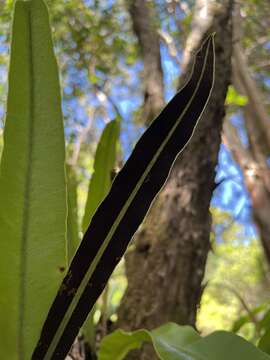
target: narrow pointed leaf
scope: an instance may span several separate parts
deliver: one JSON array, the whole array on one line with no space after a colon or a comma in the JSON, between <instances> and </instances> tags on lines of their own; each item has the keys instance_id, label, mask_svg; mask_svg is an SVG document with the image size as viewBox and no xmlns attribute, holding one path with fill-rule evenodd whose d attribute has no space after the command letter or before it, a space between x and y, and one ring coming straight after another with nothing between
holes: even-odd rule
<instances>
[{"instance_id":1,"label":"narrow pointed leaf","mask_svg":"<svg viewBox=\"0 0 270 360\"><path fill-rule=\"evenodd\" d=\"M0 326L2 330L0 338L0 359L18 360L29 360L47 314L50 305L61 282L66 264L65 253L66 209L66 190L64 164L64 138L58 72L52 44L47 9L42 0L16 1L13 23L8 96L4 135L4 147L1 161L0 176Z\"/></svg>"},{"instance_id":2,"label":"narrow pointed leaf","mask_svg":"<svg viewBox=\"0 0 270 360\"><path fill-rule=\"evenodd\" d=\"M270 328L268 328L263 336L260 340L258 346L260 349L270 355Z\"/></svg>"},{"instance_id":3,"label":"narrow pointed leaf","mask_svg":"<svg viewBox=\"0 0 270 360\"><path fill-rule=\"evenodd\" d=\"M120 122L117 120L113 120L106 125L99 140L94 160L94 171L89 184L88 194L85 209L82 225L83 232L85 232L96 210L111 188L113 171L115 170L117 150L120 130ZM91 347L94 347L95 337L95 331L94 318L95 308L93 308L85 322L82 330L86 340Z\"/></svg>"},{"instance_id":4,"label":"narrow pointed leaf","mask_svg":"<svg viewBox=\"0 0 270 360\"><path fill-rule=\"evenodd\" d=\"M108 193L110 189L112 181L112 173L115 167L116 156L117 148L117 144L119 136L120 128L120 124L118 120L114 120L107 124L101 136L101 138L98 144L95 156L94 165L94 172L92 176L90 181L88 193L82 227L83 232L85 232L97 208L102 201Z\"/></svg>"},{"instance_id":5,"label":"narrow pointed leaf","mask_svg":"<svg viewBox=\"0 0 270 360\"><path fill-rule=\"evenodd\" d=\"M67 229L67 251L69 263L74 255L79 244L79 234L78 217L77 194L77 181L75 171L71 165L66 165L67 183L67 198L68 206Z\"/></svg>"},{"instance_id":6,"label":"narrow pointed leaf","mask_svg":"<svg viewBox=\"0 0 270 360\"><path fill-rule=\"evenodd\" d=\"M192 74L188 82L175 96L150 126L138 142L133 152L123 168L114 181L110 192L101 204L93 217L54 302L44 325L40 339L32 359L63 359L70 347L80 327L105 286L112 272L124 253L130 240L145 216L153 200L167 179L171 167L177 155L187 144L206 105L212 89L214 68L214 48L213 37L209 36L197 54Z\"/></svg>"},{"instance_id":7,"label":"narrow pointed leaf","mask_svg":"<svg viewBox=\"0 0 270 360\"><path fill-rule=\"evenodd\" d=\"M231 331L235 333L237 333L245 324L253 322L253 320L249 313L246 315L240 316L233 324ZM259 305L252 309L251 308L251 313L253 316L257 316L256 315L266 311L266 309L269 309L269 301ZM266 317L268 312L269 316L266 321L266 324L268 324L270 315L270 310L269 310L265 313ZM260 322L260 327L262 328L264 325L264 320L263 322L265 315Z\"/></svg>"}]
</instances>

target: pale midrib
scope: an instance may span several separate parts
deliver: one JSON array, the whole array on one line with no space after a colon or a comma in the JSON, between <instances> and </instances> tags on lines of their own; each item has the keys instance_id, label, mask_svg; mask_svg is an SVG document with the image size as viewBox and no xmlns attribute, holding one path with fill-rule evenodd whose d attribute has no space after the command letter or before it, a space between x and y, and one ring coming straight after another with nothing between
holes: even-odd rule
<instances>
[{"instance_id":1,"label":"pale midrib","mask_svg":"<svg viewBox=\"0 0 270 360\"><path fill-rule=\"evenodd\" d=\"M30 124L29 129L29 139L26 172L26 179L24 195L23 214L23 219L21 237L21 251L20 256L21 260L20 267L20 280L19 303L19 319L18 342L18 356L20 360L25 360L25 321L26 299L27 273L27 251L28 247L29 225L29 217L30 195L32 175L32 161L34 125L34 93L32 84L34 80L34 69L32 39L32 19L30 5L27 10L28 12L28 27L29 39L28 37L29 45L29 73L30 95L30 99L29 120Z\"/></svg>"},{"instance_id":2,"label":"pale midrib","mask_svg":"<svg viewBox=\"0 0 270 360\"><path fill-rule=\"evenodd\" d=\"M192 96L184 110L172 128L157 152L150 162L143 174L137 183L134 189L127 200L111 228L103 243L80 284L79 288L77 290L76 294L63 318L63 319L57 330L53 339L45 355L44 360L51 360L53 354L56 348L64 330L84 291L100 259L104 253L110 242L117 228L124 216L130 205L134 199L145 179L148 175L162 151L167 144L183 117L188 110L196 94L201 83L202 78L204 74L205 69L210 45L209 43L205 57L202 71L194 92ZM210 92L208 98L196 122L197 125L199 119L205 108L209 98L211 91ZM192 77L194 69L194 64L190 78Z\"/></svg>"},{"instance_id":3,"label":"pale midrib","mask_svg":"<svg viewBox=\"0 0 270 360\"><path fill-rule=\"evenodd\" d=\"M186 345L186 347L182 345L181 346L177 348L173 345L172 345L165 341L159 336L157 336L153 335L151 333L149 334L152 340L153 345L157 353L160 354L158 346L156 346L159 342L164 348L168 349L179 357L179 351L181 351L180 355L184 354L185 356L185 360L195 360L193 359L200 360L206 360L205 357L201 357L201 354L199 354L191 349L188 349L188 347L191 347L198 342L199 342L203 339L201 338L200 338Z\"/></svg>"}]
</instances>

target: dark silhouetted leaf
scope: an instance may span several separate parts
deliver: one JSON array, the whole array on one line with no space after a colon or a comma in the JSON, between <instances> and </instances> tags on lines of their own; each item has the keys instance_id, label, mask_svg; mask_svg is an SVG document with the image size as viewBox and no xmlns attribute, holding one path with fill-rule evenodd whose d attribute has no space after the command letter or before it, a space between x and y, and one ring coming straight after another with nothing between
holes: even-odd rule
<instances>
[{"instance_id":1,"label":"dark silhouetted leaf","mask_svg":"<svg viewBox=\"0 0 270 360\"><path fill-rule=\"evenodd\" d=\"M110 192L98 208L73 259L67 274L51 308L41 334L40 339L32 359L63 360L71 345L79 329L104 288L111 274L123 255L132 237L145 216L153 200L164 184L174 161L176 157L189 141L208 101L213 84L214 74L214 45L213 36L209 36L197 54L191 77L185 86L179 91L145 132L138 142L133 152L121 171L115 179Z\"/></svg>"}]
</instances>

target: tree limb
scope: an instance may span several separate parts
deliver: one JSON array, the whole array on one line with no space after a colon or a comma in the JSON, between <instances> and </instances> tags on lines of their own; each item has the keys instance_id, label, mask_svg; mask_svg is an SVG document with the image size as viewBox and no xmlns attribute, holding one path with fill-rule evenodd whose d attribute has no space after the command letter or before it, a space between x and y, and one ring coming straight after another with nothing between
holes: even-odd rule
<instances>
[{"instance_id":1,"label":"tree limb","mask_svg":"<svg viewBox=\"0 0 270 360\"><path fill-rule=\"evenodd\" d=\"M129 9L133 25L134 31L138 39L142 55L144 66L143 80L144 96L143 115L147 126L165 105L164 96L163 73L161 64L160 47L159 37L155 27L154 20L156 17L154 10L146 0L135 0L130 2Z\"/></svg>"},{"instance_id":2,"label":"tree limb","mask_svg":"<svg viewBox=\"0 0 270 360\"><path fill-rule=\"evenodd\" d=\"M263 104L263 96L260 91L251 75L243 54L244 52L239 43L235 43L234 46L233 56L234 62L234 67L238 75L246 94L248 97L249 103L253 111L254 116L255 116L258 123L257 126L260 124L262 130L265 134L268 144L270 144L270 122L268 114ZM267 154L270 155L270 152Z\"/></svg>"}]
</instances>

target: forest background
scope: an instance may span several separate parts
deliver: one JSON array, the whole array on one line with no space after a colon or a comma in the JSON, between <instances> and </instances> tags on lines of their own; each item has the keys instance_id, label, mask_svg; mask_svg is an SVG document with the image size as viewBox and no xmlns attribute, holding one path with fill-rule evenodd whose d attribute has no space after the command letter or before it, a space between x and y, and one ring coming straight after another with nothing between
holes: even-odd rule
<instances>
[{"instance_id":1,"label":"forest background","mask_svg":"<svg viewBox=\"0 0 270 360\"><path fill-rule=\"evenodd\" d=\"M205 115L181 162L176 162L167 185L158 198L130 246L126 258L115 271L105 292L100 299L94 313L95 331L95 344L112 329L118 326L130 330L142 327L153 328L167 321L196 325L200 332L207 334L217 329L233 330L255 343L270 322L269 301L270 277L269 271L270 259L270 129L269 125L270 89L270 3L266 0L228 1L208 0L186 1L108 0L104 1L78 0L48 0L56 52L60 69L63 94L63 106L67 150L67 162L72 169L75 179L78 211L77 226L73 233L74 241L78 243L82 235L82 223L89 182L93 173L95 151L103 129L110 120L119 119L121 127L115 172L119 171L144 129L176 91L187 75L193 54L211 28L216 34L216 88L209 109ZM1 153L7 87L7 74L11 16L13 1L0 0L0 149Z\"/></svg>"}]
</instances>

